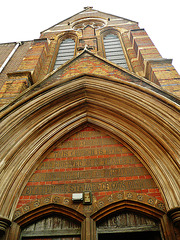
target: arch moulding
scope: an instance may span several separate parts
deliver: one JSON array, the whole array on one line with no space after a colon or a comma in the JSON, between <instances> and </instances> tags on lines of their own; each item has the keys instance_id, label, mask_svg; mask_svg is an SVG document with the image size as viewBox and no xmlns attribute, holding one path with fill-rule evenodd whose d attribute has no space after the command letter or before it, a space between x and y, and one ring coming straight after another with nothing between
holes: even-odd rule
<instances>
[{"instance_id":1,"label":"arch moulding","mask_svg":"<svg viewBox=\"0 0 180 240\"><path fill-rule=\"evenodd\" d=\"M134 84L114 79L83 75L82 76L65 80L52 85L32 94L16 103L5 112L2 117L2 127L1 134L3 146L1 146L1 163L0 168L1 172L0 179L2 188L0 198L0 205L4 206L0 211L1 216L6 217L12 220L17 203L23 189L31 176L44 157L50 152L57 141L62 141L75 132L78 131L88 124L94 126L98 129L102 129L115 139L122 142L136 155L148 170L161 192L165 203L166 211L179 206L179 184L178 180L179 174L178 163L179 151L179 138L178 107L170 100L149 90Z\"/></svg>"}]
</instances>

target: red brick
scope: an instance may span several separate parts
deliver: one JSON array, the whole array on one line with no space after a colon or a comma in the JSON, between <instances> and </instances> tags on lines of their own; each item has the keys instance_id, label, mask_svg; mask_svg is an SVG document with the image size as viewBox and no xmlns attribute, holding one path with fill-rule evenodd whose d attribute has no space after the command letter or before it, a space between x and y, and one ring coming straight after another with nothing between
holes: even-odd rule
<instances>
[{"instance_id":1,"label":"red brick","mask_svg":"<svg viewBox=\"0 0 180 240\"><path fill-rule=\"evenodd\" d=\"M35 174L49 174L53 172L59 172L60 175L63 171L66 175L72 171L76 172L79 171L103 172L103 170L108 171L111 169L122 169L123 174L123 169L129 171L133 168L135 173L137 167L144 168L143 164L136 159L135 162L130 164L128 156L129 157L133 156L133 153L129 152L123 145L118 143L112 139L112 144L109 136L102 135L98 135L94 137L90 135L91 130L84 130L80 132L80 136L78 133L65 141L65 143L71 144L71 142L80 140L82 145L82 141L86 141L85 144L88 144L88 141L95 142L91 139L102 139L109 138L108 142L111 144L97 145L92 145L77 147L63 147L63 143L58 145L53 151L57 153L57 151L72 150L73 149L77 151L84 149L92 149L93 153L101 147L104 147L114 154L90 155L72 155L68 157L64 158L46 158L43 162L47 163L44 167L48 165L48 161L49 162L56 161L66 161L67 167L63 167L51 169L52 165L49 164L49 169L41 169L42 163L40 166L35 172ZM95 177L91 179L72 179L64 181L65 180L56 179L51 181L31 182L28 183L27 186L36 185L52 185L60 185L79 184L90 183L99 186L99 184L104 183L104 186L111 186L111 182L119 182L123 181L125 183L130 180L147 180L152 178L148 173L144 175L136 176L125 176L121 177L116 174L111 173L115 175L111 177L101 178ZM159 188L149 189L136 189L136 190L132 188L127 190L128 191L140 193L145 193L149 195L149 196L153 196L160 200L161 196L158 189ZM104 196L119 192L120 191L112 191L112 189L108 187L103 189L106 189L110 191L106 191L102 190L98 192L93 192L93 196L95 196L98 200ZM115 156L118 164L115 164L115 162L111 162L114 164L108 165L99 165L98 161L102 161L102 158L111 158ZM34 196L29 196L29 199L24 199L22 195L19 201L18 206L25 204L25 202L20 201L28 201L46 196L44 195L36 195ZM113 150L117 148L123 148L122 151L128 151L124 153L116 154ZM87 160L92 160L93 161L88 161L88 165L86 166L84 165L81 167L78 166L79 160L82 163ZM71 197L72 193L71 192L57 194L60 196L67 197ZM119 161L118 158L122 158L122 165ZM92 164L95 160L95 165L89 165L92 162ZM81 137L82 132L83 133L85 137ZM77 165L75 161L75 163L72 162L77 160ZM127 162L123 160L127 158ZM85 133L89 134L87 137ZM93 130L92 133L96 133ZM55 166L54 162L52 166ZM71 167L73 166L77 166L79 167ZM109 164L109 162L106 163Z\"/></svg>"},{"instance_id":2,"label":"red brick","mask_svg":"<svg viewBox=\"0 0 180 240\"><path fill-rule=\"evenodd\" d=\"M142 189L142 191L141 189L142 193L148 193L148 189Z\"/></svg>"},{"instance_id":3,"label":"red brick","mask_svg":"<svg viewBox=\"0 0 180 240\"><path fill-rule=\"evenodd\" d=\"M139 176L139 179L145 179L145 176Z\"/></svg>"}]
</instances>

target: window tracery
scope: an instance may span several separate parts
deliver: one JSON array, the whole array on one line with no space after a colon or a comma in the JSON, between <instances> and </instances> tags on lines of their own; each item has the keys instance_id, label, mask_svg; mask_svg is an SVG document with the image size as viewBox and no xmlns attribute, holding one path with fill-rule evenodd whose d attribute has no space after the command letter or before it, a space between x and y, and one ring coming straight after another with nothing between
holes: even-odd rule
<instances>
[{"instance_id":1,"label":"window tracery","mask_svg":"<svg viewBox=\"0 0 180 240\"><path fill-rule=\"evenodd\" d=\"M76 30L80 30L84 29L88 26L89 26L97 30L98 29L102 28L106 26L106 21L104 19L92 18L88 18L90 19L84 18L86 19L82 19L77 21L73 24L73 29Z\"/></svg>"}]
</instances>

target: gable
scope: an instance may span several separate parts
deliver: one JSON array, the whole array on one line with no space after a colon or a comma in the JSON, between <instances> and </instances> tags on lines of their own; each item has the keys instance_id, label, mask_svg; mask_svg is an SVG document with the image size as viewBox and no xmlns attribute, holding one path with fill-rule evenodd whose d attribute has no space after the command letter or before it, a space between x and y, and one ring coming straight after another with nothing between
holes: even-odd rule
<instances>
[{"instance_id":1,"label":"gable","mask_svg":"<svg viewBox=\"0 0 180 240\"><path fill-rule=\"evenodd\" d=\"M38 94L38 92L46 91L46 88L53 87L53 85L64 85L64 83L73 80L86 76L90 78L103 79L111 82L117 84L125 84L125 83L129 84L133 87L137 88L142 87L145 91L150 90L155 93L158 97L163 96L172 101L180 105L179 99L171 94L166 92L161 88L155 84L142 77L138 76L135 74L111 62L106 59L100 57L89 51L85 49L82 53L68 61L63 65L58 68L49 74L42 80L38 82L31 87L25 91L9 104L12 105L29 96L34 93ZM10 105L6 105L3 110L4 110Z\"/></svg>"},{"instance_id":2,"label":"gable","mask_svg":"<svg viewBox=\"0 0 180 240\"><path fill-rule=\"evenodd\" d=\"M121 67L114 64L106 59L100 57L85 49L81 54L75 57L64 64L57 69L46 76L42 81L35 84L23 97L23 98L46 87L56 83L62 84L64 80L73 79L80 77L84 75L89 75L90 77L105 78L109 78L110 81L119 80L125 82L133 83L133 84L141 86L151 90L172 100L179 103L178 99L168 93L164 92L161 88L145 79L136 75L125 69Z\"/></svg>"},{"instance_id":3,"label":"gable","mask_svg":"<svg viewBox=\"0 0 180 240\"><path fill-rule=\"evenodd\" d=\"M104 20L107 26L110 26L119 24L132 25L137 24L137 22L127 19L111 14L106 13L96 10L91 7L86 7L85 10L82 11L60 22L41 32L43 35L50 32L57 32L65 30L72 30L74 25L79 21L83 20L81 19L95 18Z\"/></svg>"},{"instance_id":4,"label":"gable","mask_svg":"<svg viewBox=\"0 0 180 240\"><path fill-rule=\"evenodd\" d=\"M119 67L104 59L97 56L86 50L82 53L82 54L67 63L58 69L57 70L56 72L52 73L52 75L48 77L43 81L41 86L43 87L44 84L53 83L61 79L65 79L78 76L80 74L95 74L100 76L113 77L123 80L133 82L137 82L140 80L135 77L131 75L121 67Z\"/></svg>"}]
</instances>

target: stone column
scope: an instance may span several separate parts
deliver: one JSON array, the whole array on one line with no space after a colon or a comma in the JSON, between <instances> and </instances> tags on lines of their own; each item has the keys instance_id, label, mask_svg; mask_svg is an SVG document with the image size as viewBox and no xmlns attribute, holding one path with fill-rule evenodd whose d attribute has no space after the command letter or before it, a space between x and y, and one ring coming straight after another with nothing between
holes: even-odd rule
<instances>
[{"instance_id":1,"label":"stone column","mask_svg":"<svg viewBox=\"0 0 180 240\"><path fill-rule=\"evenodd\" d=\"M178 240L180 240L180 207L176 207L172 209L171 209L168 211L168 215L172 220L174 227L176 238Z\"/></svg>"},{"instance_id":2,"label":"stone column","mask_svg":"<svg viewBox=\"0 0 180 240\"><path fill-rule=\"evenodd\" d=\"M0 239L2 239L3 235L4 235L7 228L11 225L11 221L7 218L3 217L0 216Z\"/></svg>"},{"instance_id":3,"label":"stone column","mask_svg":"<svg viewBox=\"0 0 180 240\"><path fill-rule=\"evenodd\" d=\"M172 219L174 225L176 226L180 226L180 207L176 207L172 209L171 208L168 212L168 216Z\"/></svg>"}]
</instances>

